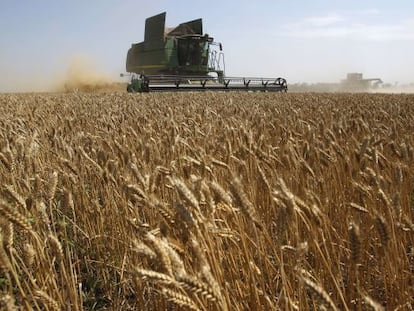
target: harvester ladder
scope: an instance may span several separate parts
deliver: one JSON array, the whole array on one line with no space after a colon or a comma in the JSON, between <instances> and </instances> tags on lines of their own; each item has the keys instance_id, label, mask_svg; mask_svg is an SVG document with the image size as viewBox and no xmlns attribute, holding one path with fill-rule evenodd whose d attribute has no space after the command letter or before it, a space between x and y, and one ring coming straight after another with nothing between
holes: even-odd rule
<instances>
[{"instance_id":1,"label":"harvester ladder","mask_svg":"<svg viewBox=\"0 0 414 311\"><path fill-rule=\"evenodd\" d=\"M215 50L209 52L209 60L208 67L213 69L213 70L217 72L220 71L225 72L225 67L224 54L223 52L219 52Z\"/></svg>"}]
</instances>

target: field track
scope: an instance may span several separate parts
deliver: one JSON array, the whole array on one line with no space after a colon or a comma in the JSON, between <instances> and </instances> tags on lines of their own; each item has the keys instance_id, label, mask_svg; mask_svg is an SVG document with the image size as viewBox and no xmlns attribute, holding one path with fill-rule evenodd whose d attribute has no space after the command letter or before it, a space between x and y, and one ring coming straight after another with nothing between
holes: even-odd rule
<instances>
[{"instance_id":1,"label":"field track","mask_svg":"<svg viewBox=\"0 0 414 311\"><path fill-rule=\"evenodd\" d=\"M0 94L0 310L177 310L172 307L187 310L414 310L414 95L358 94L289 94L243 93L131 94L113 92L109 93L29 94Z\"/></svg>"}]
</instances>

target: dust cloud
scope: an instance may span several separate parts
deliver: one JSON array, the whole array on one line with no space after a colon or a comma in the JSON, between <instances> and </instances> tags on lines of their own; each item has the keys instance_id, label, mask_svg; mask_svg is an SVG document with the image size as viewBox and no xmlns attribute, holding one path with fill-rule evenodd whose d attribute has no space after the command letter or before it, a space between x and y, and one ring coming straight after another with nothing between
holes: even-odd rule
<instances>
[{"instance_id":1,"label":"dust cloud","mask_svg":"<svg viewBox=\"0 0 414 311\"><path fill-rule=\"evenodd\" d=\"M83 54L77 55L57 62L53 60L53 64L46 68L33 64L31 68L26 68L22 69L16 64L11 65L0 60L0 70L4 73L0 78L0 92L15 93L48 92L71 92L76 91L85 92L125 90L125 81L120 80L116 74L111 74L104 70L102 66L98 66L94 58Z\"/></svg>"},{"instance_id":2,"label":"dust cloud","mask_svg":"<svg viewBox=\"0 0 414 311\"><path fill-rule=\"evenodd\" d=\"M88 92L113 89L119 82L117 81L107 73L98 69L94 61L86 56L78 56L73 58L72 58L68 65L66 72L62 78L58 80L58 85L54 89L59 92L66 92L77 91Z\"/></svg>"},{"instance_id":3,"label":"dust cloud","mask_svg":"<svg viewBox=\"0 0 414 311\"><path fill-rule=\"evenodd\" d=\"M404 85L398 86L399 85L393 86L387 86L376 90L372 90L369 92L373 93L377 93L396 94L400 93L409 94L414 93L414 84L406 84L408 85Z\"/></svg>"}]
</instances>

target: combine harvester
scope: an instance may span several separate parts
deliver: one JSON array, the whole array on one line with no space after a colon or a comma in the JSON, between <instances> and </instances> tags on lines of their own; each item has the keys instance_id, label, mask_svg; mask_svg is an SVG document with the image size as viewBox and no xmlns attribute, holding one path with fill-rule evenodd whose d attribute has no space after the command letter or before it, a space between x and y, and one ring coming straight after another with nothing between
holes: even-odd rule
<instances>
[{"instance_id":1,"label":"combine harvester","mask_svg":"<svg viewBox=\"0 0 414 311\"><path fill-rule=\"evenodd\" d=\"M126 69L131 79L127 87L127 92L174 91L199 91L210 90L231 91L235 90L287 92L287 81L283 78L226 77L225 72L224 54L221 43L214 42L214 39L207 34L203 34L202 19L195 20L183 23L172 29L165 28L166 12L146 19L145 30L145 37L143 42L132 45L127 54Z\"/></svg>"}]
</instances>

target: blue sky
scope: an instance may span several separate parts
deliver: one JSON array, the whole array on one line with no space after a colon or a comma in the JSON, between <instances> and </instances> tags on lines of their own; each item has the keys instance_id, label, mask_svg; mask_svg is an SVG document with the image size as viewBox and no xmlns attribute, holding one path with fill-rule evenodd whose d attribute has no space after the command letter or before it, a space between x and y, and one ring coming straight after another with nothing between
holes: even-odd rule
<instances>
[{"instance_id":1,"label":"blue sky","mask_svg":"<svg viewBox=\"0 0 414 311\"><path fill-rule=\"evenodd\" d=\"M213 0L207 1L127 0L123 1L107 0L71 1L33 0L0 0L0 91L14 91L46 88L54 78L63 76L73 57L81 56L90 59L100 71L117 79L120 72L125 72L125 56L131 43L143 41L145 18L166 11L167 15L166 26L175 26L182 22L202 17L205 31L223 44L226 60L226 75L268 76L283 76L290 82L316 82L339 81L349 72L363 72L366 77L379 77L390 83L414 83L414 0L383 1L363 0L270 1L233 1Z\"/></svg>"}]
</instances>

